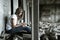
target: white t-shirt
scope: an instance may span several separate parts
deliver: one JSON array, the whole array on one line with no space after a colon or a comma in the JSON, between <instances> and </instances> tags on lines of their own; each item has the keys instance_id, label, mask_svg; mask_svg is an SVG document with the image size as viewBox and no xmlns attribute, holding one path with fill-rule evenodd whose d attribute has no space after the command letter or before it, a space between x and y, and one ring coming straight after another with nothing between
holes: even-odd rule
<instances>
[{"instance_id":1,"label":"white t-shirt","mask_svg":"<svg viewBox=\"0 0 60 40\"><path fill-rule=\"evenodd\" d=\"M11 30L12 29L11 24L11 18L15 19L14 20L14 24L19 24L22 19L18 20L17 17L17 15L13 14L8 21L6 28L6 30Z\"/></svg>"}]
</instances>

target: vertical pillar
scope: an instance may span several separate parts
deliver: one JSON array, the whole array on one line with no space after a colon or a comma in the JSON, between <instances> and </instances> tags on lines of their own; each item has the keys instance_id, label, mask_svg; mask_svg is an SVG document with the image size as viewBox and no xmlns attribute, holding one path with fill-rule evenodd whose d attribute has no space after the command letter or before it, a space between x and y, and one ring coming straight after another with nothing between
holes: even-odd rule
<instances>
[{"instance_id":1,"label":"vertical pillar","mask_svg":"<svg viewBox=\"0 0 60 40\"><path fill-rule=\"evenodd\" d=\"M25 12L25 23L27 23L27 5L26 0L23 0L23 8Z\"/></svg>"},{"instance_id":2,"label":"vertical pillar","mask_svg":"<svg viewBox=\"0 0 60 40\"><path fill-rule=\"evenodd\" d=\"M39 18L39 0L32 0L32 40L38 40L38 28L39 24L38 26Z\"/></svg>"},{"instance_id":3,"label":"vertical pillar","mask_svg":"<svg viewBox=\"0 0 60 40\"><path fill-rule=\"evenodd\" d=\"M11 16L13 13L13 0L11 0Z\"/></svg>"},{"instance_id":4,"label":"vertical pillar","mask_svg":"<svg viewBox=\"0 0 60 40\"><path fill-rule=\"evenodd\" d=\"M33 7L34 3L33 5L33 0L32 1L32 20L31 25L32 23L31 27L32 25L32 40L34 40L34 21L33 16L34 18L33 12L34 14L33 10L34 8L33 9L34 5Z\"/></svg>"},{"instance_id":5,"label":"vertical pillar","mask_svg":"<svg viewBox=\"0 0 60 40\"><path fill-rule=\"evenodd\" d=\"M13 0L13 15L18 7L18 0Z\"/></svg>"},{"instance_id":6,"label":"vertical pillar","mask_svg":"<svg viewBox=\"0 0 60 40\"><path fill-rule=\"evenodd\" d=\"M23 0L18 0L18 6L23 8Z\"/></svg>"},{"instance_id":7,"label":"vertical pillar","mask_svg":"<svg viewBox=\"0 0 60 40\"><path fill-rule=\"evenodd\" d=\"M30 15L29 8L29 1L27 4L27 10L28 12L27 17L28 15L28 20L27 21L29 25L30 23L30 17L29 13Z\"/></svg>"}]
</instances>

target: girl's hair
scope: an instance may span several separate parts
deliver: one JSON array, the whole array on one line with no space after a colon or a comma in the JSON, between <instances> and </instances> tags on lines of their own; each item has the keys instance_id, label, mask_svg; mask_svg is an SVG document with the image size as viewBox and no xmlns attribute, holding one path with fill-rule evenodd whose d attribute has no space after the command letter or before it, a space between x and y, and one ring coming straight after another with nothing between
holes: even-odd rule
<instances>
[{"instance_id":1,"label":"girl's hair","mask_svg":"<svg viewBox=\"0 0 60 40\"><path fill-rule=\"evenodd\" d=\"M21 10L22 12L21 18L24 14L24 10L20 7L19 6L16 10L15 14L18 15L16 14L20 14Z\"/></svg>"},{"instance_id":2,"label":"girl's hair","mask_svg":"<svg viewBox=\"0 0 60 40\"><path fill-rule=\"evenodd\" d=\"M18 14L22 11L24 10L20 7L19 6L16 10L15 14Z\"/></svg>"}]
</instances>

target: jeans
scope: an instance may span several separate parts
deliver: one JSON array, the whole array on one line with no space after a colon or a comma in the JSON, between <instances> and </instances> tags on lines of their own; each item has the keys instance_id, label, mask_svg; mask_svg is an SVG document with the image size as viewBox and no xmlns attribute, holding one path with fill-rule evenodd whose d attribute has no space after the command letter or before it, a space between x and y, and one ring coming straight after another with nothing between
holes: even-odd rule
<instances>
[{"instance_id":1,"label":"jeans","mask_svg":"<svg viewBox=\"0 0 60 40\"><path fill-rule=\"evenodd\" d=\"M20 31L24 30L28 32L31 33L31 28L27 27L26 27L18 26L20 27L12 28L11 30L7 31L12 34L13 33L22 32Z\"/></svg>"}]
</instances>

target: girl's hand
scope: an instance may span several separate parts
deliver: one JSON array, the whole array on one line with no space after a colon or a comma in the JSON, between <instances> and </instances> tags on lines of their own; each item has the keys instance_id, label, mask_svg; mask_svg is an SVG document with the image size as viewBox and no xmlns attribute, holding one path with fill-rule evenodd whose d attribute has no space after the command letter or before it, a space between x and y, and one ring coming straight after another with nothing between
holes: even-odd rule
<instances>
[{"instance_id":1,"label":"girl's hand","mask_svg":"<svg viewBox=\"0 0 60 40\"><path fill-rule=\"evenodd\" d=\"M24 21L24 23L21 23L24 28L27 24L25 22Z\"/></svg>"}]
</instances>

